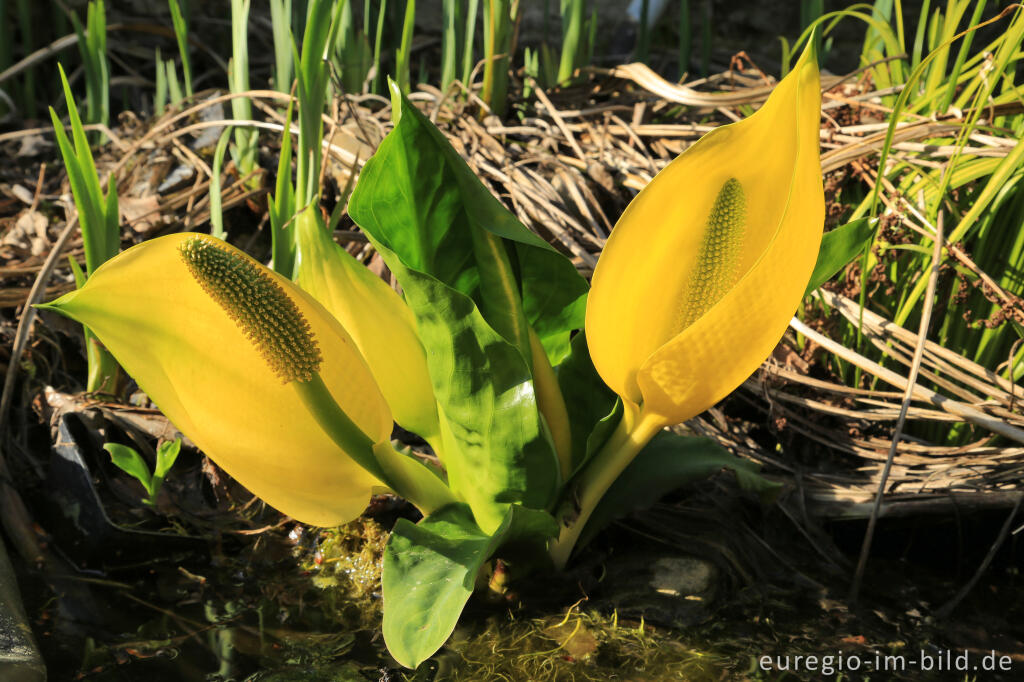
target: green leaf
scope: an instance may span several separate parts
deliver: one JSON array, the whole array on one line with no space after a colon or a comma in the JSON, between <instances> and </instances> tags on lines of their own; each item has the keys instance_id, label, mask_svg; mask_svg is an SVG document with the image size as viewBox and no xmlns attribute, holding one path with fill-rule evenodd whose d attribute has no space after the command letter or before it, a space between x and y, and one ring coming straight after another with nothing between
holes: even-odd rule
<instances>
[{"instance_id":1,"label":"green leaf","mask_svg":"<svg viewBox=\"0 0 1024 682\"><path fill-rule=\"evenodd\" d=\"M282 136L276 182L275 192L268 197L268 214L271 227L272 245L272 268L284 277L291 279L293 274L295 255L295 238L294 217L296 209L295 191L292 182L292 172L291 165L292 151L291 126L294 101L289 100L284 130Z\"/></svg>"},{"instance_id":2,"label":"green leaf","mask_svg":"<svg viewBox=\"0 0 1024 682\"><path fill-rule=\"evenodd\" d=\"M554 499L560 483L559 464L552 445L541 423L529 367L519 352L488 325L471 299L426 274L405 267L395 254L379 243L375 245L403 285L406 299L417 320L417 328L427 354L427 362L438 404L444 462L451 488L457 496L469 503L481 528L493 532L503 520L512 502L537 509L547 508Z\"/></svg>"},{"instance_id":3,"label":"green leaf","mask_svg":"<svg viewBox=\"0 0 1024 682\"><path fill-rule=\"evenodd\" d=\"M215 149L209 184L209 199L210 213L211 235L223 240L227 237L223 222L222 196L221 189L221 170L224 156L227 150L233 126L226 126L220 136ZM269 202L272 212L273 206L272 198ZM289 134L286 128L285 134L286 138Z\"/></svg>"},{"instance_id":4,"label":"green leaf","mask_svg":"<svg viewBox=\"0 0 1024 682\"><path fill-rule=\"evenodd\" d=\"M649 507L670 492L684 485L707 478L724 468L734 473L741 488L769 499L777 493L781 486L762 477L759 473L760 466L755 462L740 458L709 438L682 436L663 430L643 449L609 489L595 509L581 535L576 547L581 547L612 521L637 510Z\"/></svg>"},{"instance_id":5,"label":"green leaf","mask_svg":"<svg viewBox=\"0 0 1024 682\"><path fill-rule=\"evenodd\" d=\"M473 589L477 573L493 549L492 538L479 529L474 522L472 512L465 505L451 505L429 516L417 526L402 518L395 526L386 546L383 560L382 589L384 602L383 631L388 648L394 658L405 667L414 668L440 648L450 635Z\"/></svg>"},{"instance_id":6,"label":"green leaf","mask_svg":"<svg viewBox=\"0 0 1024 682\"><path fill-rule=\"evenodd\" d=\"M436 652L450 636L473 589L480 569L502 544L529 539L539 543L557 533L557 522L547 513L515 507L510 508L500 527L493 535L486 534L476 525L471 510L464 504L452 504L438 511L415 525L404 519L398 521L388 541L383 558L382 589L384 603L383 632L386 644L393 657L404 666L414 668Z\"/></svg>"},{"instance_id":7,"label":"green leaf","mask_svg":"<svg viewBox=\"0 0 1024 682\"><path fill-rule=\"evenodd\" d=\"M102 446L109 453L114 464L123 471L138 480L144 487L148 496L152 497L153 493L152 486L152 478L147 464L138 452L130 447L115 443L106 443Z\"/></svg>"},{"instance_id":8,"label":"green leaf","mask_svg":"<svg viewBox=\"0 0 1024 682\"><path fill-rule=\"evenodd\" d=\"M149 503L155 507L157 496L167 473L171 468L175 462L180 452L181 444L181 439L179 438L172 441L164 442L159 445L157 452L154 470L149 489Z\"/></svg>"},{"instance_id":9,"label":"green leaf","mask_svg":"<svg viewBox=\"0 0 1024 682\"><path fill-rule=\"evenodd\" d=\"M351 217L367 234L402 285L427 355L431 378L439 404L445 464L453 491L468 502L483 530L494 531L513 502L537 509L546 508L553 500L559 485L559 466L553 447L541 424L533 386L527 322L535 330L553 365L567 354L570 331L582 327L587 285L569 261L524 227L491 195L439 132L393 88L398 123L365 166L348 205Z\"/></svg>"},{"instance_id":10,"label":"green leaf","mask_svg":"<svg viewBox=\"0 0 1024 682\"><path fill-rule=\"evenodd\" d=\"M805 297L828 281L852 260L863 253L873 239L876 221L868 218L860 218L830 231L824 234L816 264L805 292Z\"/></svg>"},{"instance_id":11,"label":"green leaf","mask_svg":"<svg viewBox=\"0 0 1024 682\"><path fill-rule=\"evenodd\" d=\"M161 443L158 448L153 477L162 480L175 462L180 452L181 444L181 438Z\"/></svg>"},{"instance_id":12,"label":"green leaf","mask_svg":"<svg viewBox=\"0 0 1024 682\"><path fill-rule=\"evenodd\" d=\"M599 376L591 360L584 332L580 331L571 341L571 352L558 368L558 380L566 405L572 432L572 464L571 469L574 473L593 452L588 442L595 429L615 408L618 398ZM615 419L612 428L618 423Z\"/></svg>"},{"instance_id":13,"label":"green leaf","mask_svg":"<svg viewBox=\"0 0 1024 682\"><path fill-rule=\"evenodd\" d=\"M58 65L71 127L71 141L67 135L62 124L54 109L50 108L51 119L57 140L67 172L79 218L86 258L86 270L89 274L118 252L120 246L117 205L116 188L112 183L105 198L100 188L99 179L86 135L76 108L75 102L62 67Z\"/></svg>"},{"instance_id":14,"label":"green leaf","mask_svg":"<svg viewBox=\"0 0 1024 682\"><path fill-rule=\"evenodd\" d=\"M499 315L523 315L537 333L554 367L568 354L570 332L583 327L587 284L569 260L521 224L487 189L439 131L393 87L393 102L398 123L367 163L350 202L350 214L357 223L370 222L375 238L400 256L407 266L428 274L473 299L489 324L500 333L517 326ZM487 234L502 238L504 254L496 249ZM507 302L518 296L523 311L507 309ZM506 335L506 340L528 350L520 338Z\"/></svg>"}]
</instances>

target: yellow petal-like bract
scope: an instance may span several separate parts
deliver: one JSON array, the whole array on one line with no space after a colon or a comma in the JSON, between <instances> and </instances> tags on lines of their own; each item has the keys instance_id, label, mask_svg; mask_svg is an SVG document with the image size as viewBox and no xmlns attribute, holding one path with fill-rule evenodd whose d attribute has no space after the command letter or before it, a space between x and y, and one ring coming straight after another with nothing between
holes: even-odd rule
<instances>
[{"instance_id":1,"label":"yellow petal-like bract","mask_svg":"<svg viewBox=\"0 0 1024 682\"><path fill-rule=\"evenodd\" d=\"M628 206L611 235L595 271L587 308L586 331L593 362L605 382L626 400L665 424L683 422L721 400L757 368L781 337L802 296L816 260L825 216L818 146L820 102L819 75L814 53L810 47L761 108L748 119L713 130L668 165Z\"/></svg>"},{"instance_id":2,"label":"yellow petal-like bract","mask_svg":"<svg viewBox=\"0 0 1024 682\"><path fill-rule=\"evenodd\" d=\"M392 428L391 412L351 338L330 314L306 293L228 244L206 235L178 234L147 241L126 251L99 267L83 287L46 306L87 324L166 416L227 472L269 504L300 521L317 525L334 525L354 518L364 510L373 488L382 484L349 458L322 429L300 399L291 382L318 374L343 412L374 442L387 442ZM262 319L271 331L253 328Z\"/></svg>"},{"instance_id":3,"label":"yellow petal-like bract","mask_svg":"<svg viewBox=\"0 0 1024 682\"><path fill-rule=\"evenodd\" d=\"M350 335L366 361L399 424L433 443L439 442L438 415L425 352L417 334L412 312L395 291L334 242L311 208L296 217L300 245L296 267L296 282L332 313Z\"/></svg>"}]
</instances>

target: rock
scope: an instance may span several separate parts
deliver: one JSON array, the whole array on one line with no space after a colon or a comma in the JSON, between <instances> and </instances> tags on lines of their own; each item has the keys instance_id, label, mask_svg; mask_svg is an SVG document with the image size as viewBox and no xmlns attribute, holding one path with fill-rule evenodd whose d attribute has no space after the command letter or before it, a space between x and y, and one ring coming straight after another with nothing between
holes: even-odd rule
<instances>
[{"instance_id":1,"label":"rock","mask_svg":"<svg viewBox=\"0 0 1024 682\"><path fill-rule=\"evenodd\" d=\"M35 643L34 638L22 605L13 569L8 559L2 543L0 541L0 678L6 682L44 682L46 678L46 670Z\"/></svg>"},{"instance_id":2,"label":"rock","mask_svg":"<svg viewBox=\"0 0 1024 682\"><path fill-rule=\"evenodd\" d=\"M713 563L695 556L654 554L641 552L624 557L615 557L607 563L607 573L600 584L600 592L596 595L598 606L614 608L621 616L640 618L673 627L691 626L707 618L719 584L719 571Z\"/></svg>"}]
</instances>

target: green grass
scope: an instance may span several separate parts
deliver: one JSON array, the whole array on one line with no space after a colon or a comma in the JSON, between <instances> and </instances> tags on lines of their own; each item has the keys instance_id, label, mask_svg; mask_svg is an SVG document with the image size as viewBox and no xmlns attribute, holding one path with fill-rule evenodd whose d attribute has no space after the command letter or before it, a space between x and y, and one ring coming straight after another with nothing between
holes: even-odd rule
<instances>
[{"instance_id":1,"label":"green grass","mask_svg":"<svg viewBox=\"0 0 1024 682\"><path fill-rule=\"evenodd\" d=\"M85 254L86 269L83 273L75 260L71 263L77 286L81 287L89 275L120 251L120 235L117 191L111 176L104 196L86 134L67 80L62 68L58 68L70 120L71 138L67 136L63 124L51 106L50 113L55 135L64 163L77 212ZM88 366L87 391L116 394L120 380L119 368L113 358L98 342L88 328L84 327Z\"/></svg>"},{"instance_id":2,"label":"green grass","mask_svg":"<svg viewBox=\"0 0 1024 682\"><path fill-rule=\"evenodd\" d=\"M75 13L71 15L78 38L78 46L85 72L87 101L85 120L89 123L109 125L110 116L109 105L110 80L107 50L107 31L105 6L103 0L90 0L87 9L87 25L83 26Z\"/></svg>"},{"instance_id":3,"label":"green grass","mask_svg":"<svg viewBox=\"0 0 1024 682\"><path fill-rule=\"evenodd\" d=\"M865 65L886 57L890 60L872 68L876 87L901 86L900 94L888 96L893 110L879 164L893 192L876 183L853 210L852 217L887 214L885 199L899 208L924 234L911 233L910 243L896 243L880 229L861 261L860 303L906 327L916 330L926 288L925 274L932 266L932 236L941 212L946 226L945 241L967 256L976 268L945 250L941 263L949 272L940 282L935 304L942 317L932 324L930 339L992 370L1002 365L1005 377L1015 381L1024 376L1024 357L1017 342L1024 334L1020 320L1003 319L1005 304L983 280L983 272L1011 297L1024 296L1024 244L1019 227L1024 221L1024 145L1019 140L1024 128L1024 115L1018 113L985 120L992 105L1024 101L1024 88L1016 81L1024 32L1024 12L1007 10L994 22L1001 30L996 38L979 49L973 36L987 6L984 1L955 0L922 15L911 45L906 45L901 3L876 3L871 15L857 9L844 13L869 24L861 59ZM955 126L956 134L920 141L927 145L951 148L951 154L937 166L917 162L916 154L897 151L891 145L896 126L920 117L941 117ZM969 435L963 427L934 427L925 435L938 442L962 443ZM1010 140L1016 143L996 157L977 155L982 140ZM855 324L842 331L842 342L885 358L881 351L866 349ZM847 382L859 382L859 372L845 372ZM880 275L891 285L870 289ZM894 24L879 21L888 12ZM840 12L824 20L844 18Z\"/></svg>"}]
</instances>

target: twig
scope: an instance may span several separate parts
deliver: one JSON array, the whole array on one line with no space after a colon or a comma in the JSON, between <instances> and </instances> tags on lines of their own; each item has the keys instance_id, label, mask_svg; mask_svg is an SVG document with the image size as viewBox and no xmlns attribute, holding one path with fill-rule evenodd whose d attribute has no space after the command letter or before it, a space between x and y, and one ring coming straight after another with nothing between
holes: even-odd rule
<instances>
[{"instance_id":1,"label":"twig","mask_svg":"<svg viewBox=\"0 0 1024 682\"><path fill-rule=\"evenodd\" d=\"M933 307L935 289L938 277L943 237L943 213L939 211L934 242L933 266L929 278L922 310L917 343L907 379L907 383L898 419L893 432L890 448L880 478L875 498L849 594L849 601L853 604L857 601L879 514L889 476L914 392L924 353L925 345Z\"/></svg>"},{"instance_id":2,"label":"twig","mask_svg":"<svg viewBox=\"0 0 1024 682\"><path fill-rule=\"evenodd\" d=\"M794 317L790 321L790 327L832 353L894 386L905 389L909 386L914 392L914 399L926 401L952 414L957 415L968 421L1019 443L1024 443L1024 430L1013 426L1000 419L996 419L971 406L949 398L923 386L908 383L903 376L876 363L821 334Z\"/></svg>"},{"instance_id":3,"label":"twig","mask_svg":"<svg viewBox=\"0 0 1024 682\"><path fill-rule=\"evenodd\" d=\"M528 78L531 84L537 97L548 111L572 148L578 157L585 162L586 158L571 132L567 128L565 122L558 111L534 79Z\"/></svg>"}]
</instances>

